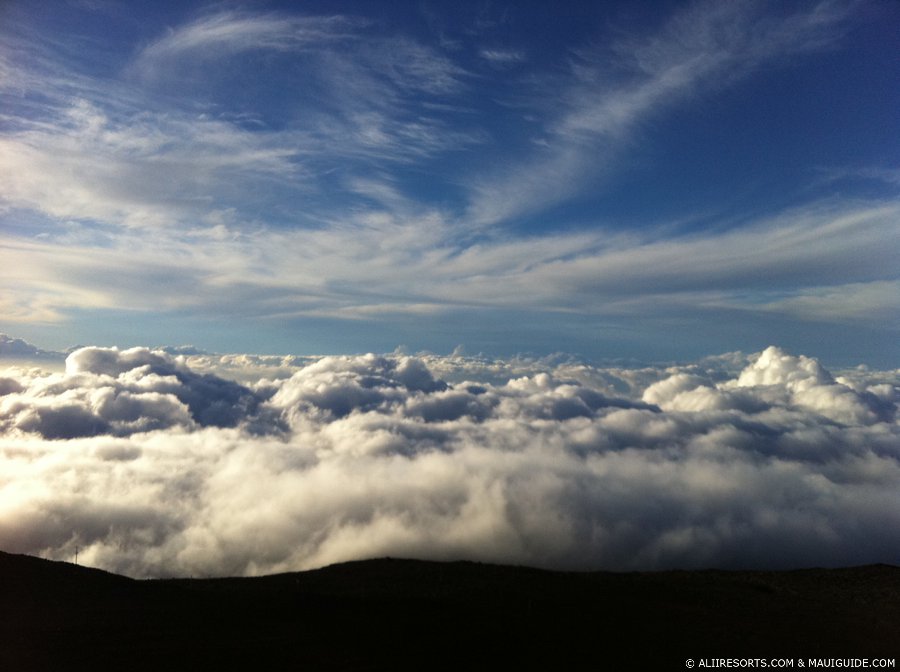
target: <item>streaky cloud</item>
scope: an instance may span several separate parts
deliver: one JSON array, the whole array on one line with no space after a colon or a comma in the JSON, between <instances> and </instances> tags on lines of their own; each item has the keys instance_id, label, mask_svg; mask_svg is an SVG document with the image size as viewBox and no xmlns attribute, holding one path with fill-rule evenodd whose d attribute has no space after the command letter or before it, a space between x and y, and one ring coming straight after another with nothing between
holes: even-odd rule
<instances>
[{"instance_id":1,"label":"streaky cloud","mask_svg":"<svg viewBox=\"0 0 900 672\"><path fill-rule=\"evenodd\" d=\"M233 54L249 50L298 50L327 41L352 39L360 20L337 15L329 16L305 16L270 14L254 14L246 12L224 11L203 16L192 22L173 30L142 49L138 54L137 61L140 67L147 68L149 63L160 60L181 58L189 54L205 58L219 54Z\"/></svg>"},{"instance_id":2,"label":"streaky cloud","mask_svg":"<svg viewBox=\"0 0 900 672\"><path fill-rule=\"evenodd\" d=\"M751 319L763 315L781 315L799 321L892 325L896 277L893 261L900 252L893 230L899 207L896 202L850 203L831 200L798 207L735 227L678 235L654 229L631 234L584 231L541 234L513 241L501 236L470 243L441 212L421 211L401 201L397 214L356 216L332 228L288 231L266 227L250 233L226 227L220 235L200 230L167 233L135 230L98 241L74 228L66 237L32 240L0 235L0 244L13 264L1 272L19 287L20 299L9 314L35 319L50 309L57 321L74 309L127 306L140 311L189 308L209 314L256 316L321 316L349 319L408 314L439 315L455 310L516 309L535 314L560 311L591 315L655 318L674 311L697 316L731 315L729 319ZM359 184L372 198L395 199L394 193Z\"/></svg>"},{"instance_id":3,"label":"streaky cloud","mask_svg":"<svg viewBox=\"0 0 900 672\"><path fill-rule=\"evenodd\" d=\"M521 217L537 214L593 185L603 183L639 125L684 102L727 87L763 67L776 65L798 55L826 49L842 38L847 29L846 20L853 10L853 3L824 2L802 8L776 20L760 11L758 3L743 1L723 3L701 2L683 5L659 30L649 35L626 34L610 44L608 52L595 49L575 50L569 79L551 95L560 102L556 116L547 120L545 146L518 161L513 169L505 167L493 175L481 175L472 185L468 216L474 222L486 227Z\"/></svg>"}]
</instances>

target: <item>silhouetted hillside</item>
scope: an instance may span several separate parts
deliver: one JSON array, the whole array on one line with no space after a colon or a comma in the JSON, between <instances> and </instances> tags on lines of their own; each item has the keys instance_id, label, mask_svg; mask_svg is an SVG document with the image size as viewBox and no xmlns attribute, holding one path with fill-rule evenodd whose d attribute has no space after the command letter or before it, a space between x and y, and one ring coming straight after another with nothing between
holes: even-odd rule
<instances>
[{"instance_id":1,"label":"silhouetted hillside","mask_svg":"<svg viewBox=\"0 0 900 672\"><path fill-rule=\"evenodd\" d=\"M313 571L256 578L138 581L70 564L0 553L0 670L158 670L222 668L344 670L395 669L607 669L612 662L625 670L645 661L683 670L685 658L740 657L897 657L900 652L900 568L881 565L846 569L755 572L566 573L464 562L446 563L386 559L347 563Z\"/></svg>"}]
</instances>

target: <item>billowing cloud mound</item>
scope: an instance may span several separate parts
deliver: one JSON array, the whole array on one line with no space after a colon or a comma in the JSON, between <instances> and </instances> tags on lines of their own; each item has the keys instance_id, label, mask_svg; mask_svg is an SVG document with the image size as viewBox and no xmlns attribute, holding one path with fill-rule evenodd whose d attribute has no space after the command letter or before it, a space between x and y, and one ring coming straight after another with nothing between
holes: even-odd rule
<instances>
[{"instance_id":1,"label":"billowing cloud mound","mask_svg":"<svg viewBox=\"0 0 900 672\"><path fill-rule=\"evenodd\" d=\"M100 348L82 348L68 356L65 373L41 377L29 381L26 388L13 379L13 393L3 400L0 427L8 433L15 430L37 434L46 439L66 439L107 434L125 436L138 432L172 428L192 429L201 426L231 427L250 418L260 402L260 395L238 384L213 375L196 373L163 352L153 352L145 348L136 348L124 351Z\"/></svg>"},{"instance_id":2,"label":"billowing cloud mound","mask_svg":"<svg viewBox=\"0 0 900 672\"><path fill-rule=\"evenodd\" d=\"M387 555L442 559L464 558L565 568L784 567L900 561L900 373L856 369L835 377L814 360L772 348L749 358L734 353L681 367L632 369L598 368L575 362L484 361L477 358L397 355L298 359L174 354L160 350L84 348L69 355L64 374L10 369L0 376L0 549L69 558L77 544L83 562L136 576L254 574L312 567L343 560ZM273 374L250 382L239 370Z\"/></svg>"},{"instance_id":3,"label":"billowing cloud mound","mask_svg":"<svg viewBox=\"0 0 900 672\"><path fill-rule=\"evenodd\" d=\"M54 352L41 349L22 339L11 337L4 333L0 333L0 358L20 359L54 359L64 357L63 353Z\"/></svg>"}]
</instances>

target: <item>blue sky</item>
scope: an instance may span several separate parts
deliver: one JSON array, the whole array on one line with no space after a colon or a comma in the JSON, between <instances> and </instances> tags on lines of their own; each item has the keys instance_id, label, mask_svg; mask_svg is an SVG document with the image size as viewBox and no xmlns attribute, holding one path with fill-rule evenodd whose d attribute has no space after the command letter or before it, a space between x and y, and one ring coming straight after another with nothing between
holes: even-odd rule
<instances>
[{"instance_id":1,"label":"blue sky","mask_svg":"<svg viewBox=\"0 0 900 672\"><path fill-rule=\"evenodd\" d=\"M891 2L515 3L362 2L230 3L18 2L0 5L0 330L48 347L190 343L219 352L314 353L467 348L492 354L572 352L595 358L681 359L775 344L838 364L898 365L900 217L900 5Z\"/></svg>"}]
</instances>

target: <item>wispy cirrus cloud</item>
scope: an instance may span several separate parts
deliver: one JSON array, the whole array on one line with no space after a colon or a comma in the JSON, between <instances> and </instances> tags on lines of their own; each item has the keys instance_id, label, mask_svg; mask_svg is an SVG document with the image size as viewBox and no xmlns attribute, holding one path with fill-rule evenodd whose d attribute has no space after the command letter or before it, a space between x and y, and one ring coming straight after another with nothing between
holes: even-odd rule
<instances>
[{"instance_id":1,"label":"wispy cirrus cloud","mask_svg":"<svg viewBox=\"0 0 900 672\"><path fill-rule=\"evenodd\" d=\"M823 183L836 183L844 181L861 181L885 184L900 188L900 168L892 167L859 166L855 167L821 167L816 172Z\"/></svg>"},{"instance_id":2,"label":"wispy cirrus cloud","mask_svg":"<svg viewBox=\"0 0 900 672\"><path fill-rule=\"evenodd\" d=\"M222 11L203 16L187 24L174 29L140 50L137 59L137 67L142 69L151 68L158 61L191 57L207 58L253 50L295 51L331 41L353 39L363 21L343 16L305 16L270 14L257 14L233 11Z\"/></svg>"},{"instance_id":3,"label":"wispy cirrus cloud","mask_svg":"<svg viewBox=\"0 0 900 672\"><path fill-rule=\"evenodd\" d=\"M473 183L469 217L485 225L535 213L572 196L591 184L602 183L604 176L619 159L626 141L642 123L680 103L725 87L765 66L777 65L797 55L827 48L837 42L845 30L851 4L825 2L776 19L762 12L756 3L742 1L727 3L700 2L683 7L653 35L624 35L605 49L583 49L573 52L570 75L554 91L553 100L558 102L558 114L548 119L540 148L522 156L515 167L503 166L493 175Z\"/></svg>"},{"instance_id":4,"label":"wispy cirrus cloud","mask_svg":"<svg viewBox=\"0 0 900 672\"><path fill-rule=\"evenodd\" d=\"M527 56L524 51L511 49L498 49L487 48L479 50L479 56L487 61L494 66L503 68L527 61Z\"/></svg>"},{"instance_id":5,"label":"wispy cirrus cloud","mask_svg":"<svg viewBox=\"0 0 900 672\"><path fill-rule=\"evenodd\" d=\"M298 149L284 146L284 136L254 134L226 122L201 118L178 117L133 111L126 119L111 119L103 109L85 99L76 99L56 117L45 119L0 139L0 177L4 182L2 198L13 207L33 209L56 218L88 219L109 225L158 227L185 223L189 218L199 219L210 207L208 202L222 193L225 181L244 189L263 181L302 181L303 169L295 160ZM227 197L215 207L229 207Z\"/></svg>"},{"instance_id":6,"label":"wispy cirrus cloud","mask_svg":"<svg viewBox=\"0 0 900 672\"><path fill-rule=\"evenodd\" d=\"M193 81L202 80L202 73L217 72L216 60L224 60L243 52L287 52L292 59L289 69L295 74L284 79L285 83L312 86L325 104L339 113L343 107L369 107L373 109L393 109L398 103L411 104L410 93L440 96L459 92L464 88L467 71L433 47L406 36L384 36L369 30L369 22L360 18L345 16L309 16L286 14L261 15L226 11L212 14L175 29L139 52L131 66L142 76L150 75L164 79L187 77Z\"/></svg>"},{"instance_id":7,"label":"wispy cirrus cloud","mask_svg":"<svg viewBox=\"0 0 900 672\"><path fill-rule=\"evenodd\" d=\"M72 229L67 236L26 242L9 236L0 239L8 264L0 273L38 306L51 306L59 316L76 307L128 306L137 310L188 309L209 313L261 316L311 315L349 318L402 313L440 313L460 309L505 309L572 312L603 316L654 315L662 319L673 311L701 314L736 309L751 315L777 312L802 320L882 322L891 305L890 288L897 282L893 261L900 253L891 234L900 211L895 203L849 205L827 201L731 229L661 237L655 233L575 232L510 240L486 238L473 245L441 212L423 210L381 182L358 181L350 188L377 206L314 229L287 231L265 227L244 231L221 224L182 233L133 230L128 236L114 234L97 243L94 232Z\"/></svg>"},{"instance_id":8,"label":"wispy cirrus cloud","mask_svg":"<svg viewBox=\"0 0 900 672\"><path fill-rule=\"evenodd\" d=\"M9 206L34 210L56 218L90 219L104 225L147 226L184 225L204 219L212 209L261 212L271 219L284 219L284 213L269 207L276 199L316 195L309 201L327 209L342 189L342 181L328 177L336 170L352 175L386 163L423 161L447 151L483 141L479 132L449 127L439 114L421 107L420 95L436 101L463 88L464 70L433 49L410 38L389 38L365 32L366 21L338 16L261 15L228 11L210 14L178 28L140 50L130 62L121 62L118 78L102 80L77 72L60 76L59 50L66 46L9 39L2 56L22 76L5 84L13 104L4 135L0 173L5 185L0 196ZM251 51L273 54L276 62L267 66L277 85L265 95L304 86L316 92L316 105L310 106L302 96L283 96L289 119L276 121L253 113L222 112L232 91L225 81L242 66L227 59ZM166 90L190 90L200 96L199 106L183 107ZM42 97L26 101L24 91L39 88Z\"/></svg>"},{"instance_id":9,"label":"wispy cirrus cloud","mask_svg":"<svg viewBox=\"0 0 900 672\"><path fill-rule=\"evenodd\" d=\"M0 274L14 291L0 297L8 321L62 321L79 311L120 309L286 319L309 317L388 321L399 316L474 315L517 310L524 324L566 314L592 320L593 324L639 319L648 326L672 316L753 320L773 316L804 322L891 324L897 205L890 195L869 201L840 198L766 208L770 216L717 216L714 204L703 219L667 226L669 211L631 228L596 205L559 217L535 217L567 199L593 198L605 175L622 175L627 146L638 147L648 122L760 72L839 43L854 6L842 3L807 4L769 12L750 2L684 4L662 25L620 31L607 47L572 47L563 63L533 51L485 48L486 39L438 44L355 17L210 10L119 52L100 72L69 58L76 40L63 32L46 42L3 32L0 56L14 75L3 87L9 101L0 138L0 205L5 215ZM522 65L499 75L486 62Z\"/></svg>"},{"instance_id":10,"label":"wispy cirrus cloud","mask_svg":"<svg viewBox=\"0 0 900 672\"><path fill-rule=\"evenodd\" d=\"M762 308L776 314L795 316L807 320L827 322L869 323L896 330L900 328L900 280L885 280L862 283L850 283L824 287L818 287L799 292L792 296L764 303Z\"/></svg>"}]
</instances>

